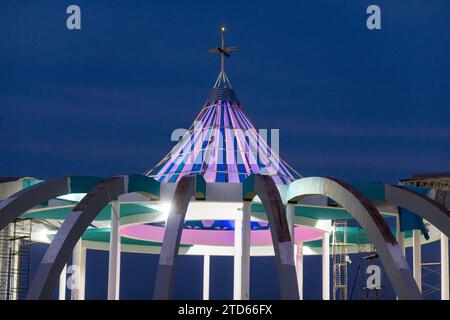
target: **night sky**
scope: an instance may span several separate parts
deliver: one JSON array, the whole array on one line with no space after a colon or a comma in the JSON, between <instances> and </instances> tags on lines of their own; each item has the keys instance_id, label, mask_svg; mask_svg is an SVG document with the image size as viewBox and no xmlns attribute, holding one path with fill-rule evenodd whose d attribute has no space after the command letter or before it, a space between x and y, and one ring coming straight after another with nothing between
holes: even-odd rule
<instances>
[{"instance_id":1,"label":"night sky","mask_svg":"<svg viewBox=\"0 0 450 320\"><path fill-rule=\"evenodd\" d=\"M219 29L223 24L227 29L227 44L240 47L227 62L227 73L248 116L257 128L280 128L281 156L304 176L331 176L350 181L378 181L395 182L416 172L450 172L450 36L449 32L450 2L445 0L347 1L157 1L28 1L0 1L0 148L0 176L30 176L45 179L66 175L91 175L107 177L127 173L141 173L153 167L171 148L170 133L177 128L188 128L209 94L219 71L219 58L207 51L219 44ZM122 273L122 298L151 298L157 257L123 254ZM175 290L175 298L201 298L202 260L198 257L180 257ZM252 258L252 298L279 298L274 261L268 258ZM87 298L106 298L107 253L88 252ZM232 298L232 258L217 257L212 260L211 298ZM306 298L321 298L320 257L307 257L305 263L305 294ZM82 14L81 30L69 31L66 27L66 7L71 4L80 5ZM368 30L366 9L371 3L381 7L382 30ZM46 246L36 244L33 259L35 265ZM429 258L437 259L436 245Z\"/></svg>"}]
</instances>

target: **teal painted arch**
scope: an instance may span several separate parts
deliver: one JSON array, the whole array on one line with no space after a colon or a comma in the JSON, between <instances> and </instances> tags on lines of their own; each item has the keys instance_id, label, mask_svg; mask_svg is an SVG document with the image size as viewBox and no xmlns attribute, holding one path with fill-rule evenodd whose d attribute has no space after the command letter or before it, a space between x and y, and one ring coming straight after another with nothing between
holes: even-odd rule
<instances>
[{"instance_id":1,"label":"teal painted arch","mask_svg":"<svg viewBox=\"0 0 450 320\"><path fill-rule=\"evenodd\" d=\"M28 210L51 199L74 192L88 192L98 184L102 182L103 178L84 176L69 176L40 182L34 184L30 183L30 186L23 189L15 193L0 203L0 230L13 221Z\"/></svg>"}]
</instances>

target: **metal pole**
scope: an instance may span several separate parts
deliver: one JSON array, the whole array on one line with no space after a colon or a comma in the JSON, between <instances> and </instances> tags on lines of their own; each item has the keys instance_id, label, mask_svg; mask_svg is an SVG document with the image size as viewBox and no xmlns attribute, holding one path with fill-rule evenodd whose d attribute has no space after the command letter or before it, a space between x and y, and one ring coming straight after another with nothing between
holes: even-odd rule
<instances>
[{"instance_id":1,"label":"metal pole","mask_svg":"<svg viewBox=\"0 0 450 320\"><path fill-rule=\"evenodd\" d=\"M225 29L223 26L221 29L221 49L224 50L225 50L225 42L224 35ZM221 52L221 73L224 81L225 81L224 70L224 52Z\"/></svg>"}]
</instances>

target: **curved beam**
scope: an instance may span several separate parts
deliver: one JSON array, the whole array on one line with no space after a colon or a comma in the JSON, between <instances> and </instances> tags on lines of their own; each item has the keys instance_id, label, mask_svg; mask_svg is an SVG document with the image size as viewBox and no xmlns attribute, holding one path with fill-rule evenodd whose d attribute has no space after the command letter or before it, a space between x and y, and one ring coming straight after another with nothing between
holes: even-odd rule
<instances>
[{"instance_id":1,"label":"curved beam","mask_svg":"<svg viewBox=\"0 0 450 320\"><path fill-rule=\"evenodd\" d=\"M96 186L77 204L61 226L52 242L48 248L41 262L32 282L26 298L27 300L48 299L58 279L60 273L64 265L68 259L75 245L103 207L123 194L131 192L143 192L148 194L155 198L159 197L159 182L151 178L140 175L129 175L124 176L119 176L107 179Z\"/></svg>"},{"instance_id":2,"label":"curved beam","mask_svg":"<svg viewBox=\"0 0 450 320\"><path fill-rule=\"evenodd\" d=\"M21 190L0 202L0 231L15 219L20 217L23 213L41 203L69 193L83 193L88 192L104 179L93 177L74 176L72 177L64 177L42 182Z\"/></svg>"},{"instance_id":3,"label":"curved beam","mask_svg":"<svg viewBox=\"0 0 450 320\"><path fill-rule=\"evenodd\" d=\"M280 285L281 298L288 300L299 300L299 293L297 283L297 278L294 259L294 243L291 238L289 227L281 198L274 182L270 176L260 175L252 175L244 181L244 200L252 200L256 195L260 198L264 207L268 220L272 238L276 262Z\"/></svg>"},{"instance_id":4,"label":"curved beam","mask_svg":"<svg viewBox=\"0 0 450 320\"><path fill-rule=\"evenodd\" d=\"M450 237L450 211L445 206L434 200L424 195L415 192L404 187L387 184L385 186L385 198L387 202L406 209L415 213L428 221L448 237Z\"/></svg>"},{"instance_id":5,"label":"curved beam","mask_svg":"<svg viewBox=\"0 0 450 320\"><path fill-rule=\"evenodd\" d=\"M167 221L161 249L156 279L153 296L154 300L165 300L170 299L173 286L173 278L175 267L176 257L178 253L180 242L187 209L191 198L195 195L196 177L194 176L185 176L180 179L175 191Z\"/></svg>"},{"instance_id":6,"label":"curved beam","mask_svg":"<svg viewBox=\"0 0 450 320\"><path fill-rule=\"evenodd\" d=\"M348 184L340 180L336 179L319 177L311 177L297 180L291 183L288 188L287 201L297 201L306 196L314 194L324 195L334 200L350 213L363 228L369 240L374 244L393 287L399 299L415 300L422 299L420 292L413 278L408 265L396 240L390 231L389 227L376 208L362 193Z\"/></svg>"}]
</instances>

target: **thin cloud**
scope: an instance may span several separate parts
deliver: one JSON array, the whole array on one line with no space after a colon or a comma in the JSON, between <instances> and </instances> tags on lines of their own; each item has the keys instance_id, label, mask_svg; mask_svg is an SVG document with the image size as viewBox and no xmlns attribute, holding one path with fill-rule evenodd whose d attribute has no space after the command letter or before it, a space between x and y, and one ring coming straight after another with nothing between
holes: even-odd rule
<instances>
[{"instance_id":1,"label":"thin cloud","mask_svg":"<svg viewBox=\"0 0 450 320\"><path fill-rule=\"evenodd\" d=\"M286 126L280 129L281 134L283 132L291 134L304 134L315 136L339 136L349 138L365 137L384 138L418 139L450 140L450 126L436 126L414 125L400 125L386 124L382 126L366 124L365 125L357 124L346 124L348 125L335 124L317 123L304 121L300 121L294 125L286 121Z\"/></svg>"},{"instance_id":2,"label":"thin cloud","mask_svg":"<svg viewBox=\"0 0 450 320\"><path fill-rule=\"evenodd\" d=\"M366 152L362 153L357 151L344 153L331 151L306 151L304 152L290 152L283 158L289 162L289 159L295 159L297 163L303 166L318 166L335 167L339 166L365 168L390 169L415 169L438 168L442 171L450 170L450 163L449 159L430 156L429 154L421 154L389 153L381 154L378 152Z\"/></svg>"}]
</instances>

